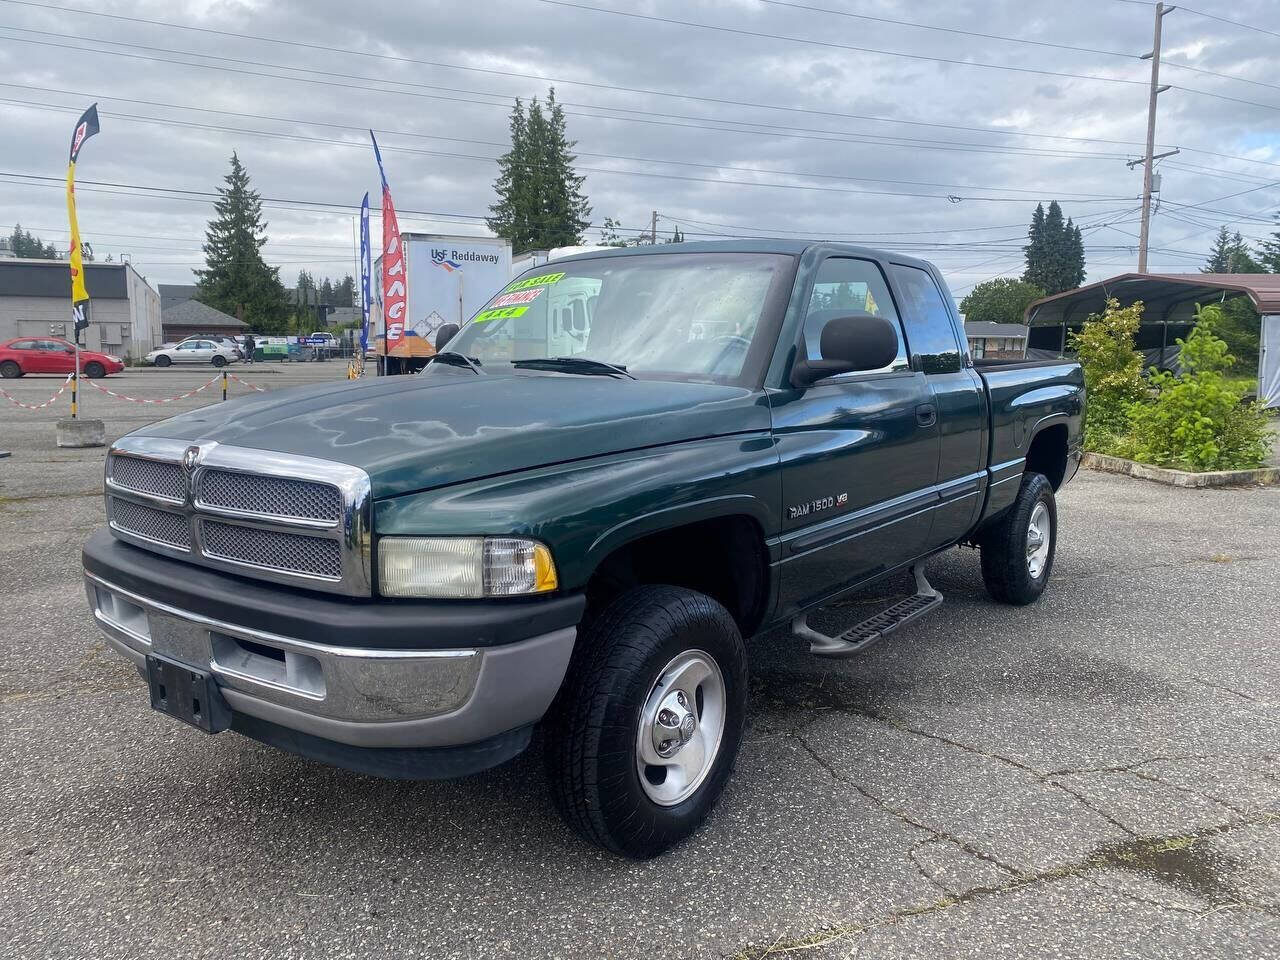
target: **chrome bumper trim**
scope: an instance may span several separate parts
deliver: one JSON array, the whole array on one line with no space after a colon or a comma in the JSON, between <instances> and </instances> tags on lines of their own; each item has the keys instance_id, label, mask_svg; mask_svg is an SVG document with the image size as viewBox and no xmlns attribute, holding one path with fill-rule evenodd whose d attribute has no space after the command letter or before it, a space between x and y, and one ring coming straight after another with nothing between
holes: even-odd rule
<instances>
[{"instance_id":1,"label":"chrome bumper trim","mask_svg":"<svg viewBox=\"0 0 1280 960\"><path fill-rule=\"evenodd\" d=\"M214 674L222 688L236 690L250 698L334 720L355 722L404 721L440 716L463 707L475 692L484 657L478 649L430 650L397 650L337 647L247 628L184 610L139 595L86 572L86 592L96 623L115 647L129 650L135 663L144 662L147 653L163 654Z\"/></svg>"}]
</instances>

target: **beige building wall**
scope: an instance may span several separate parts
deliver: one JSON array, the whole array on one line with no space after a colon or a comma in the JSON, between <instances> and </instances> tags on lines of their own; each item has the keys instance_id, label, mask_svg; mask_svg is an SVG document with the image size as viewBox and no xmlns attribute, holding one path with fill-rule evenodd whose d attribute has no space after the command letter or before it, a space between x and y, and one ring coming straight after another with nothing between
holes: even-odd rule
<instances>
[{"instance_id":1,"label":"beige building wall","mask_svg":"<svg viewBox=\"0 0 1280 960\"><path fill-rule=\"evenodd\" d=\"M128 299L96 299L91 301L91 323L82 335L82 345L87 349L124 357L128 355L138 360L162 342L160 296L131 266L125 265ZM42 337L57 336L70 340L73 336L70 301L54 297L0 296L0 341L18 337Z\"/></svg>"}]
</instances>

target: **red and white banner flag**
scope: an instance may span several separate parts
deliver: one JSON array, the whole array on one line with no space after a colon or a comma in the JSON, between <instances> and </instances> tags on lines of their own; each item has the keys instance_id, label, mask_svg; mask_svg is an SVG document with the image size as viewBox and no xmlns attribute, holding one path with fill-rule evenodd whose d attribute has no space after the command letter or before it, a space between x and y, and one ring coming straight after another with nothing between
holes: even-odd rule
<instances>
[{"instance_id":1,"label":"red and white banner flag","mask_svg":"<svg viewBox=\"0 0 1280 960\"><path fill-rule=\"evenodd\" d=\"M376 139L370 131L382 181L383 253L380 276L386 349L388 354L403 341L407 306L405 276L405 266L399 226Z\"/></svg>"},{"instance_id":2,"label":"red and white banner flag","mask_svg":"<svg viewBox=\"0 0 1280 960\"><path fill-rule=\"evenodd\" d=\"M389 188L384 186L382 197L383 243L384 250L381 267L381 286L387 351L389 352L399 345L404 336L406 301L405 266L399 227Z\"/></svg>"}]
</instances>

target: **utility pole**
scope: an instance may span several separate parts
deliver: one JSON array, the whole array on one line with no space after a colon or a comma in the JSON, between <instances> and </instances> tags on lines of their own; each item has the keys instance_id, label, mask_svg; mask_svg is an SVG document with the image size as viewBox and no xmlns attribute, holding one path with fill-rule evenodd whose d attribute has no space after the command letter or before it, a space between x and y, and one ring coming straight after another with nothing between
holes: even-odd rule
<instances>
[{"instance_id":1,"label":"utility pole","mask_svg":"<svg viewBox=\"0 0 1280 960\"><path fill-rule=\"evenodd\" d=\"M1150 85L1144 173L1140 238L1137 269L1139 273L1147 273L1148 248L1151 208L1157 103L1159 94L1171 88L1159 85L1162 21L1164 16L1177 8L1158 1L1155 6L1154 36L1152 52L1141 57L1152 61Z\"/></svg>"},{"instance_id":2,"label":"utility pole","mask_svg":"<svg viewBox=\"0 0 1280 960\"><path fill-rule=\"evenodd\" d=\"M653 209L651 220L651 244L656 245L657 241L657 226L658 212Z\"/></svg>"}]
</instances>

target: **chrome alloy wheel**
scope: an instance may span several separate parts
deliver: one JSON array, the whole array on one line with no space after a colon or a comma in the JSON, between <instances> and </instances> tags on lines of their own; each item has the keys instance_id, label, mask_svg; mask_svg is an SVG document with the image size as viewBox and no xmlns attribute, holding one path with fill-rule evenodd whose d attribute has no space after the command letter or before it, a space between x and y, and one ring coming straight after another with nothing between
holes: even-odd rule
<instances>
[{"instance_id":1,"label":"chrome alloy wheel","mask_svg":"<svg viewBox=\"0 0 1280 960\"><path fill-rule=\"evenodd\" d=\"M1043 572L1049 556L1052 534L1052 520L1048 507L1042 500L1035 505L1029 521L1026 542L1026 555L1028 571L1032 579L1038 579Z\"/></svg>"},{"instance_id":2,"label":"chrome alloy wheel","mask_svg":"<svg viewBox=\"0 0 1280 960\"><path fill-rule=\"evenodd\" d=\"M640 712L636 757L640 783L649 799L662 806L673 806L685 800L698 789L714 764L725 728L726 690L721 670L711 656L700 650L689 650L681 653L663 668L645 700Z\"/></svg>"}]
</instances>

